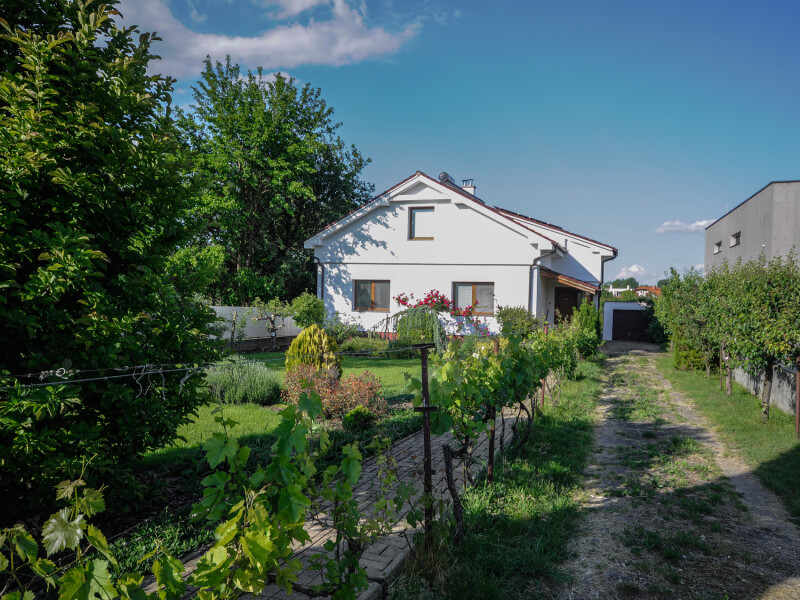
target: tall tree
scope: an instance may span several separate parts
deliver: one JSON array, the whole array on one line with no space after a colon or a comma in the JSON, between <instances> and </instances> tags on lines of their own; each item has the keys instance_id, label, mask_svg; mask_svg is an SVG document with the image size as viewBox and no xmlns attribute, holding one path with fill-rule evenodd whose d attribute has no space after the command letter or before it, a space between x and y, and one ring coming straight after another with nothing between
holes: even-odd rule
<instances>
[{"instance_id":1,"label":"tall tree","mask_svg":"<svg viewBox=\"0 0 800 600\"><path fill-rule=\"evenodd\" d=\"M37 505L31 495L41 492L51 497L51 485L93 455L92 471L105 481L121 472L135 455L168 442L201 400L198 377L184 379L185 372L146 374L129 366L202 363L215 356L207 332L214 313L193 299L198 287L168 270L168 258L188 242L187 217L191 196L184 177L187 156L168 111L173 80L146 74L154 36L115 25L114 0L103 5L89 2L34 3L37 13L18 28L5 24L4 58L15 66L0 72L0 340L0 471L0 495L13 510ZM11 509L2 518L15 518ZM23 375L50 370L40 376Z\"/></svg>"},{"instance_id":2,"label":"tall tree","mask_svg":"<svg viewBox=\"0 0 800 600\"><path fill-rule=\"evenodd\" d=\"M292 79L279 74L268 80L260 70L243 75L228 57L224 64L206 59L200 82L192 89L195 103L180 120L188 143L197 152L193 169L206 183L195 209L195 217L203 223L203 232L194 241L198 247L218 246L224 250L224 271L218 284L210 289L214 300L229 304L251 303L256 297L290 299L303 291L315 289L315 269L311 253L303 249L303 241L325 226L368 201L374 188L359 178L368 161L352 146L348 148L337 134L340 124L333 122L333 109L327 105L319 90L308 84L300 86Z\"/></svg>"}]
</instances>

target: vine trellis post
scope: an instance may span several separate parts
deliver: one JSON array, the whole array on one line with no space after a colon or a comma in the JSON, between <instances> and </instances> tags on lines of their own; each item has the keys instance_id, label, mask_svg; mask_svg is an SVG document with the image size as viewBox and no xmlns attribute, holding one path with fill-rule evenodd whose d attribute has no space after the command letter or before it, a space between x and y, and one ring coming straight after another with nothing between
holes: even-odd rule
<instances>
[{"instance_id":1,"label":"vine trellis post","mask_svg":"<svg viewBox=\"0 0 800 600\"><path fill-rule=\"evenodd\" d=\"M800 357L798 357L794 369L794 437L799 438L800 440Z\"/></svg>"},{"instance_id":2,"label":"vine trellis post","mask_svg":"<svg viewBox=\"0 0 800 600\"><path fill-rule=\"evenodd\" d=\"M423 480L425 519L425 546L429 547L432 540L432 529L434 517L433 510L433 487L432 480L433 472L432 465L431 432L430 413L438 411L438 407L431 406L429 395L428 366L428 349L435 348L435 343L412 345L412 348L421 350L422 406L414 407L414 411L423 413L423 449L424 453L423 464Z\"/></svg>"}]
</instances>

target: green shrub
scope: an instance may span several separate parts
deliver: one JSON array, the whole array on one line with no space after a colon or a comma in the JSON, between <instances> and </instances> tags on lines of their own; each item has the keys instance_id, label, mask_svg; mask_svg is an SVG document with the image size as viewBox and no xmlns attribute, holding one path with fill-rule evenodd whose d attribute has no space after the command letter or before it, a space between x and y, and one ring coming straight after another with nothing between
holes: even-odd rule
<instances>
[{"instance_id":1,"label":"green shrub","mask_svg":"<svg viewBox=\"0 0 800 600\"><path fill-rule=\"evenodd\" d=\"M377 417L367 408L363 406L357 406L351 410L343 417L342 422L343 429L348 432L355 433L360 433L369 429L375 424Z\"/></svg>"},{"instance_id":2,"label":"green shrub","mask_svg":"<svg viewBox=\"0 0 800 600\"><path fill-rule=\"evenodd\" d=\"M360 353L375 357L386 357L386 352L389 348L389 341L384 339L376 338L357 337L346 340L339 346L340 352L347 353Z\"/></svg>"},{"instance_id":3,"label":"green shrub","mask_svg":"<svg viewBox=\"0 0 800 600\"><path fill-rule=\"evenodd\" d=\"M577 329L576 336L576 340L577 349L581 356L586 357L593 355L599 346L602 338L602 328L600 314L596 307L585 298L579 308L573 309L572 323Z\"/></svg>"},{"instance_id":4,"label":"green shrub","mask_svg":"<svg viewBox=\"0 0 800 600\"><path fill-rule=\"evenodd\" d=\"M208 368L206 381L212 399L218 402L226 404L234 404L253 403L265 406L277 404L281 401L281 379L280 375L263 364L251 363L232 364Z\"/></svg>"},{"instance_id":5,"label":"green shrub","mask_svg":"<svg viewBox=\"0 0 800 600\"><path fill-rule=\"evenodd\" d=\"M498 306L496 316L501 326L501 334L505 336L512 335L520 335L526 338L538 329L538 321L526 308L521 306L511 307L502 307Z\"/></svg>"},{"instance_id":6,"label":"green shrub","mask_svg":"<svg viewBox=\"0 0 800 600\"><path fill-rule=\"evenodd\" d=\"M319 298L314 295L304 292L292 301L290 311L296 325L304 329L313 325L322 326L325 319L325 311L324 302Z\"/></svg>"},{"instance_id":7,"label":"green shrub","mask_svg":"<svg viewBox=\"0 0 800 600\"><path fill-rule=\"evenodd\" d=\"M419 358L419 352L410 348L410 344L406 341L397 339L395 340L389 340L388 349L392 358L402 359L415 358Z\"/></svg>"},{"instance_id":8,"label":"green shrub","mask_svg":"<svg viewBox=\"0 0 800 600\"><path fill-rule=\"evenodd\" d=\"M358 338L361 334L361 326L357 320L343 319L339 313L335 313L330 318L326 319L323 327L328 334L334 337L337 343L340 347L347 340L354 338Z\"/></svg>"},{"instance_id":9,"label":"green shrub","mask_svg":"<svg viewBox=\"0 0 800 600\"><path fill-rule=\"evenodd\" d=\"M341 358L335 354L339 350L335 339L318 326L314 324L303 330L292 343L286 353L286 359L285 363L287 372L300 363L312 366L318 370L324 370L338 373L337 378L341 373Z\"/></svg>"},{"instance_id":10,"label":"green shrub","mask_svg":"<svg viewBox=\"0 0 800 600\"><path fill-rule=\"evenodd\" d=\"M308 389L308 386L320 395L324 412L327 418L341 418L354 408L361 405L366 408L374 415L385 415L388 411L388 406L382 397L380 381L369 371L365 371L360 375L347 375L339 380L329 371L315 369L312 365L298 364L288 371L285 378L283 396L284 401L288 403L297 403L302 392Z\"/></svg>"},{"instance_id":11,"label":"green shrub","mask_svg":"<svg viewBox=\"0 0 800 600\"><path fill-rule=\"evenodd\" d=\"M169 261L170 254L189 245L197 234L193 215L197 183L190 180L191 156L179 139L169 109L173 82L167 77L145 74L154 51L152 36L114 21L114 3L58 2L0 2L0 13L16 31L12 36L4 27L0 63L0 319L0 447L0 526L53 508L53 487L92 458L91 484L109 483L118 495L134 493L132 469L139 454L167 444L204 399L202 378L182 371L144 373L133 365L194 365L215 360L218 354L209 335L215 315L198 297L214 273L215 257L196 255ZM15 377L9 374L54 372L61 368L63 376ZM19 387L51 382L41 387Z\"/></svg>"},{"instance_id":12,"label":"green shrub","mask_svg":"<svg viewBox=\"0 0 800 600\"><path fill-rule=\"evenodd\" d=\"M682 336L675 334L672 339L675 368L681 370L705 370L705 360L701 352L695 347L691 346Z\"/></svg>"}]
</instances>

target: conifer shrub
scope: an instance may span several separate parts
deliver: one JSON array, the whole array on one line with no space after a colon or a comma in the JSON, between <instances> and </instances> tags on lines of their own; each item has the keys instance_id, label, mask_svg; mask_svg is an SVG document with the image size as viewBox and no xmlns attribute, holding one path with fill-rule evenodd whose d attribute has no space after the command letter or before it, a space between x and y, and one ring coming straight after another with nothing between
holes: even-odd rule
<instances>
[{"instance_id":1,"label":"conifer shrub","mask_svg":"<svg viewBox=\"0 0 800 600\"><path fill-rule=\"evenodd\" d=\"M341 373L341 358L337 356L338 346L334 338L327 333L315 323L303 330L292 343L286 353L286 358L285 362L287 373L291 371L298 364L310 365L317 370L324 370L339 377Z\"/></svg>"},{"instance_id":2,"label":"conifer shrub","mask_svg":"<svg viewBox=\"0 0 800 600\"><path fill-rule=\"evenodd\" d=\"M576 342L578 351L582 357L588 357L594 354L599 346L602 338L602 328L600 314L596 307L587 300L584 300L579 308L573 309L573 313L572 322L577 329L576 334Z\"/></svg>"}]
</instances>

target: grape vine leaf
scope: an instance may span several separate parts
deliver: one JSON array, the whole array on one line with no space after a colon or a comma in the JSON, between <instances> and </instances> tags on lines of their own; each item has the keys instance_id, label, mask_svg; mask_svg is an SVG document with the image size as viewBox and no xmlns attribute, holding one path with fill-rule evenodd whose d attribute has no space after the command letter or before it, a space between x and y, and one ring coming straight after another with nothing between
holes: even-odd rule
<instances>
[{"instance_id":1,"label":"grape vine leaf","mask_svg":"<svg viewBox=\"0 0 800 600\"><path fill-rule=\"evenodd\" d=\"M50 556L66 548L71 549L76 549L83 536L83 515L79 514L72 522L69 518L70 509L63 508L49 519L42 530L43 535L42 540L45 546L47 555Z\"/></svg>"}]
</instances>

